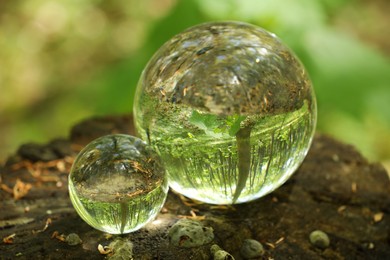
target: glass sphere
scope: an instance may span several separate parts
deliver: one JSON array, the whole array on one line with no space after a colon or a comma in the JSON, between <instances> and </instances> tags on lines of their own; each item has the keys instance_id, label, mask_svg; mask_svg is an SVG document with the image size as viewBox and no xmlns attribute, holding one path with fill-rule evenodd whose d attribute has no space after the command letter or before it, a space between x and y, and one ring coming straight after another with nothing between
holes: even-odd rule
<instances>
[{"instance_id":1,"label":"glass sphere","mask_svg":"<svg viewBox=\"0 0 390 260\"><path fill-rule=\"evenodd\" d=\"M269 193L284 183L298 167L303 160L310 146L316 123L316 101L311 82L302 64L289 48L285 45L273 34L250 24L235 22L213 22L199 25L188 29L169 40L155 53L144 70L136 90L134 105L135 124L139 135L150 143L163 159L168 174L169 184L176 191L188 197L212 204L230 204L251 201Z\"/></svg>"},{"instance_id":2,"label":"glass sphere","mask_svg":"<svg viewBox=\"0 0 390 260\"><path fill-rule=\"evenodd\" d=\"M72 203L77 212L84 221L96 229L113 234L122 234L134 231L142 227L154 218L158 214L164 203L168 192L168 181L163 167L157 154L143 141L133 136L116 134L101 137L88 144L78 155L72 167L69 177L69 192Z\"/></svg>"}]
</instances>

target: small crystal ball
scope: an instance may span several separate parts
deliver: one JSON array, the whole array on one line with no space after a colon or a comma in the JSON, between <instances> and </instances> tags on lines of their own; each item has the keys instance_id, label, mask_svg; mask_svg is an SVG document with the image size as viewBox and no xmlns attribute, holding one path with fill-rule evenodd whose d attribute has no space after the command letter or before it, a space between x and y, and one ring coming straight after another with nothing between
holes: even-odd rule
<instances>
[{"instance_id":1,"label":"small crystal ball","mask_svg":"<svg viewBox=\"0 0 390 260\"><path fill-rule=\"evenodd\" d=\"M72 167L69 177L69 192L72 203L77 212L84 221L96 229L113 234L120 234L132 232L142 227L154 218L163 206L168 190L168 185L165 171L157 154L143 141L135 137L127 135L116 134L101 137L88 144L78 155Z\"/></svg>"},{"instance_id":2,"label":"small crystal ball","mask_svg":"<svg viewBox=\"0 0 390 260\"><path fill-rule=\"evenodd\" d=\"M191 198L214 204L229 204L250 201L265 195L283 184L299 166L308 151L314 132L316 120L316 101L311 82L305 69L293 52L272 33L250 24L235 22L214 22L199 25L188 29L169 40L155 53L144 70L136 90L134 105L135 124L139 135L150 143L163 159L169 178L169 185L175 190Z\"/></svg>"}]
</instances>

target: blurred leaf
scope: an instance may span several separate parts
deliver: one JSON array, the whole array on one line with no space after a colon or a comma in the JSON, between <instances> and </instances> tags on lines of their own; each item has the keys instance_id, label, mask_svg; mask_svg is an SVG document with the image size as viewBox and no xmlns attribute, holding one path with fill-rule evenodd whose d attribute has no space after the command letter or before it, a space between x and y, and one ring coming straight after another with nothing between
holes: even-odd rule
<instances>
[{"instance_id":1,"label":"blurred leaf","mask_svg":"<svg viewBox=\"0 0 390 260\"><path fill-rule=\"evenodd\" d=\"M55 136L67 134L71 125L82 118L96 114L130 113L132 109L133 95L142 70L155 51L172 36L193 25L212 20L236 20L253 23L277 34L299 57L309 72L317 94L319 111L318 128L356 145L373 158L390 158L389 143L385 141L390 138L390 63L389 58L344 32L357 33L370 41L386 41L386 24L375 27L377 22L386 21L386 12L381 10L381 6L388 6L385 1L329 0L172 0L167 1L151 0L122 0L113 2L97 0L81 1L52 1L32 0L28 1L2 1L0 7L2 14L0 21L0 68L0 133L4 138L0 158L6 151L15 150L18 144L29 141L44 141ZM214 133L232 133L239 129L241 118L227 122L225 126L214 129ZM345 27L336 22L342 16ZM357 22L360 26L347 26ZM344 28L345 32L340 31L336 26Z\"/></svg>"},{"instance_id":2,"label":"blurred leaf","mask_svg":"<svg viewBox=\"0 0 390 260\"><path fill-rule=\"evenodd\" d=\"M324 8L328 15L332 15L336 13L338 11L344 6L348 3L351 2L356 1L354 0L318 0L318 1Z\"/></svg>"},{"instance_id":3,"label":"blurred leaf","mask_svg":"<svg viewBox=\"0 0 390 260\"><path fill-rule=\"evenodd\" d=\"M387 88L390 81L390 62L377 52L346 35L335 31L325 29L318 31L311 31L307 33L305 45L313 61L313 66L311 70L311 75L317 94L320 105L325 107L330 106L334 109L343 110L356 116L362 116L364 111L368 109L366 99L373 92L377 90Z\"/></svg>"},{"instance_id":4,"label":"blurred leaf","mask_svg":"<svg viewBox=\"0 0 390 260\"><path fill-rule=\"evenodd\" d=\"M222 19L226 20L231 19L249 22L257 24L278 34L283 31L287 31L291 32L293 30L299 31L304 30L309 27L312 28L324 23L325 19L325 14L323 8L317 1L305 0L227 0L218 0L214 1L198 0L201 10L211 18L214 19Z\"/></svg>"},{"instance_id":5,"label":"blurred leaf","mask_svg":"<svg viewBox=\"0 0 390 260\"><path fill-rule=\"evenodd\" d=\"M390 87L389 85L385 85L381 88L374 89L369 93L367 93L367 96L365 100L365 107L367 108L366 112L374 115L378 118L382 119L383 123L385 123L389 128L390 126ZM388 84L390 84L390 81L388 81Z\"/></svg>"},{"instance_id":6,"label":"blurred leaf","mask_svg":"<svg viewBox=\"0 0 390 260\"><path fill-rule=\"evenodd\" d=\"M174 35L191 26L195 25L204 21L198 9L193 0L179 1L170 14L161 20L156 22L148 32L148 38L145 42L144 47L135 54L123 59L120 63L114 64L101 75L94 80L93 84L97 90L101 90L97 97L99 101L96 105L96 111L100 113L130 113L132 110L133 99L135 90L142 71L145 66L154 53L159 48Z\"/></svg>"},{"instance_id":7,"label":"blurred leaf","mask_svg":"<svg viewBox=\"0 0 390 260\"><path fill-rule=\"evenodd\" d=\"M203 130L207 130L212 131L219 126L220 123L217 116L212 114L202 114L194 110L191 115L189 119L189 122L201 129Z\"/></svg>"},{"instance_id":8,"label":"blurred leaf","mask_svg":"<svg viewBox=\"0 0 390 260\"><path fill-rule=\"evenodd\" d=\"M234 116L229 116L227 119L227 123L226 123L229 127L229 131L228 131L230 136L235 136L240 129L240 125L243 120L245 120L246 116L232 115Z\"/></svg>"}]
</instances>

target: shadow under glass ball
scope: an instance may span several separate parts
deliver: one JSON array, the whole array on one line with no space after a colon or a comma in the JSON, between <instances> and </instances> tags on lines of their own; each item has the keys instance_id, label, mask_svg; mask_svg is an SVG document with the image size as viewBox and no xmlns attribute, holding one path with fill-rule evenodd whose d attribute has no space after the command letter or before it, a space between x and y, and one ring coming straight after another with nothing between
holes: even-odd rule
<instances>
[{"instance_id":1,"label":"shadow under glass ball","mask_svg":"<svg viewBox=\"0 0 390 260\"><path fill-rule=\"evenodd\" d=\"M229 204L247 202L266 195L284 183L301 164L310 146L316 123L316 101L311 82L304 67L294 53L273 34L250 24L235 22L213 22L199 25L188 29L169 40L154 54L144 70L136 90L134 105L135 124L139 135L151 145L162 157L168 174L169 184L176 191L188 197L212 204Z\"/></svg>"},{"instance_id":2,"label":"shadow under glass ball","mask_svg":"<svg viewBox=\"0 0 390 260\"><path fill-rule=\"evenodd\" d=\"M113 234L120 234L127 233L137 230L155 218L165 202L168 190L168 184L165 172L158 155L143 141L133 136L116 134L104 136L93 141L80 152L73 165L69 177L69 192L72 203L77 212L84 221L96 229Z\"/></svg>"}]
</instances>

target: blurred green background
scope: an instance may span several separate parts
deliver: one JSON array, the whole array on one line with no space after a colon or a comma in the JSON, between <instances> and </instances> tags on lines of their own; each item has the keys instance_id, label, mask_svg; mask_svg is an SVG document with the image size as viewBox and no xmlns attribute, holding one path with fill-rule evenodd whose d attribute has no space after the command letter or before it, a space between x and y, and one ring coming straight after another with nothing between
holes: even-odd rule
<instances>
[{"instance_id":1,"label":"blurred green background","mask_svg":"<svg viewBox=\"0 0 390 260\"><path fill-rule=\"evenodd\" d=\"M67 136L72 125L85 118L97 115L130 113L132 108L132 98L140 73L150 57L166 40L190 26L207 21L218 20L240 20L255 24L275 33L296 52L309 71L317 94L319 111L317 131L329 134L354 145L370 159L390 165L390 43L389 25L390 1L386 0L176 0L123 0L113 1L91 0L80 1L72 0L38 0L20 1L0 1L0 162L15 151L20 144L28 142L44 142L55 137Z\"/></svg>"}]
</instances>

